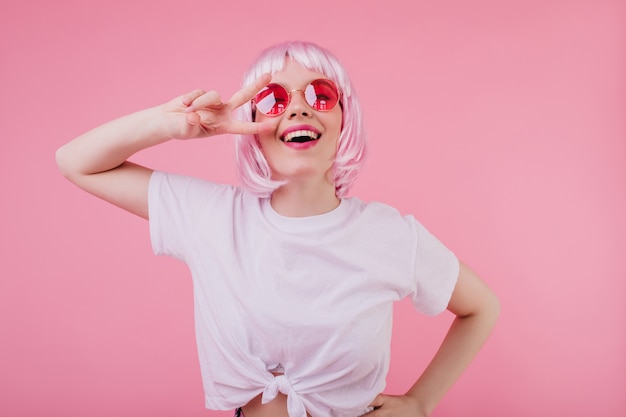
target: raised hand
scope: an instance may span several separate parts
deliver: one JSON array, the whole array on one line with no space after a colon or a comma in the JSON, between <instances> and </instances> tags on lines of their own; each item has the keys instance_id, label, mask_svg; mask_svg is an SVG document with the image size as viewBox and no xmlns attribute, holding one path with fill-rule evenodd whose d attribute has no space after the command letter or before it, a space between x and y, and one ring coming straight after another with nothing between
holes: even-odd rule
<instances>
[{"instance_id":1,"label":"raised hand","mask_svg":"<svg viewBox=\"0 0 626 417\"><path fill-rule=\"evenodd\" d=\"M270 74L264 74L251 84L234 93L228 101L223 102L216 91L210 91L196 90L174 99L163 106L163 110L167 116L168 124L167 128L171 136L180 139L185 139L205 137L222 134L255 134L267 132L275 129L273 121L262 122L249 122L233 119L232 112L251 99L259 91L268 84L271 78Z\"/></svg>"}]
</instances>

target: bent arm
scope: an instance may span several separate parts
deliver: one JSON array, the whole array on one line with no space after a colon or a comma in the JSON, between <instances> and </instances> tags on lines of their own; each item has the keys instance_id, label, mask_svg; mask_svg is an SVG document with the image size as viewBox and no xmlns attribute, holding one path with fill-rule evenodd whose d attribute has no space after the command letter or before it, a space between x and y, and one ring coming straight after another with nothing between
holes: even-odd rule
<instances>
[{"instance_id":1,"label":"bent arm","mask_svg":"<svg viewBox=\"0 0 626 417\"><path fill-rule=\"evenodd\" d=\"M445 338L433 359L422 375L406 394L414 398L422 409L425 415L429 415L444 395L459 377L479 351L490 335L499 315L500 309L499 301L496 296L482 280L465 264L461 263L460 270L457 283L447 309L456 316Z\"/></svg>"},{"instance_id":2,"label":"bent arm","mask_svg":"<svg viewBox=\"0 0 626 417\"><path fill-rule=\"evenodd\" d=\"M130 156L143 149L169 140L170 136L161 124L161 108L155 107L125 116L102 125L78 137L57 150L56 158L59 168L64 176L82 189L141 217L148 218L148 184L152 170L126 161Z\"/></svg>"},{"instance_id":3,"label":"bent arm","mask_svg":"<svg viewBox=\"0 0 626 417\"><path fill-rule=\"evenodd\" d=\"M401 396L395 396L380 394L370 405L376 409L367 415L374 417L383 417L391 415L417 417L429 416L438 403L467 367L489 337L499 315L500 305L496 296L480 278L468 267L461 262L458 279L447 309L457 316L456 317L436 354L424 372L406 394Z\"/></svg>"},{"instance_id":4,"label":"bent arm","mask_svg":"<svg viewBox=\"0 0 626 417\"><path fill-rule=\"evenodd\" d=\"M141 150L167 141L173 138L185 139L198 138L230 133L241 134L255 134L276 129L274 122L256 123L244 122L232 119L231 114L233 110L249 100L271 80L270 74L264 74L254 82L238 91L226 102L222 102L217 92L197 90L176 98L163 105L144 110L125 116L102 125L82 135L58 149L56 153L57 163L63 175L82 189L141 217L148 218L148 193L149 181L152 170L126 161L130 156Z\"/></svg>"}]
</instances>

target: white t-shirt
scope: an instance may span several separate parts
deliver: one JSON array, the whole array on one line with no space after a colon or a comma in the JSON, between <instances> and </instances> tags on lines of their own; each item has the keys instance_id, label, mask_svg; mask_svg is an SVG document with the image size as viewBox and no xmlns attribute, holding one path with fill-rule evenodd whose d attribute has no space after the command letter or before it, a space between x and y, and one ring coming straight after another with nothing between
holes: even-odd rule
<instances>
[{"instance_id":1,"label":"white t-shirt","mask_svg":"<svg viewBox=\"0 0 626 417\"><path fill-rule=\"evenodd\" d=\"M172 256L185 262L191 271L194 291L196 335L207 409L226 410L242 406L262 392L264 402L270 401L280 392L288 396L289 417L305 417L307 411L312 417L354 417L360 414L384 388L389 363L393 302L408 296L419 311L433 316L446 309L458 275L459 265L455 255L411 216L402 216L394 208L378 203L365 203L355 198L343 199L337 209L325 214L302 218L284 217L275 212L267 199L259 198L244 189L156 171L150 180L149 209L151 238L155 254ZM285 373L275 377L271 371Z\"/></svg>"}]
</instances>

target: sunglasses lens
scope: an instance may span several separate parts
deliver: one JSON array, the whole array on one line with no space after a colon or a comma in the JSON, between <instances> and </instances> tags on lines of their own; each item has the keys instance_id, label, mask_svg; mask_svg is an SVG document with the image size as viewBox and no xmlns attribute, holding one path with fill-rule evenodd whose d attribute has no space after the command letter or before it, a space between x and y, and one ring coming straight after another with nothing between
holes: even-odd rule
<instances>
[{"instance_id":1,"label":"sunglasses lens","mask_svg":"<svg viewBox=\"0 0 626 417\"><path fill-rule=\"evenodd\" d=\"M320 111L325 111L332 110L339 100L339 96L337 88L330 80L322 79L318 79L310 83L306 88L304 93L307 103L314 109Z\"/></svg>"},{"instance_id":2,"label":"sunglasses lens","mask_svg":"<svg viewBox=\"0 0 626 417\"><path fill-rule=\"evenodd\" d=\"M266 115L278 115L285 111L287 105L289 100L289 94L283 87L277 84L269 84L256 95L254 99L257 110Z\"/></svg>"},{"instance_id":3,"label":"sunglasses lens","mask_svg":"<svg viewBox=\"0 0 626 417\"><path fill-rule=\"evenodd\" d=\"M332 81L325 79L317 79L310 83L303 92L306 101L311 108L320 111L328 111L333 109L339 101L339 96L338 89ZM290 93L282 86L278 84L269 84L255 96L253 100L257 110L263 114L273 116L282 114L286 109L289 103L290 97ZM301 90L293 90L298 91L302 92Z\"/></svg>"}]
</instances>

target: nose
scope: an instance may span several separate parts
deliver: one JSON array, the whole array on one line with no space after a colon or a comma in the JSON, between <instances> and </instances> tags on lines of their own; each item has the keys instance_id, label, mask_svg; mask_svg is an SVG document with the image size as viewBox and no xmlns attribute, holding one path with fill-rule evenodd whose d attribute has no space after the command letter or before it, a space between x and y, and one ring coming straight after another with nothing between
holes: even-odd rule
<instances>
[{"instance_id":1,"label":"nose","mask_svg":"<svg viewBox=\"0 0 626 417\"><path fill-rule=\"evenodd\" d=\"M287 109L287 113L289 116L289 118L292 118L300 116L305 117L309 117L311 114L311 109L305 100L303 92L298 90L291 91L290 101Z\"/></svg>"}]
</instances>

